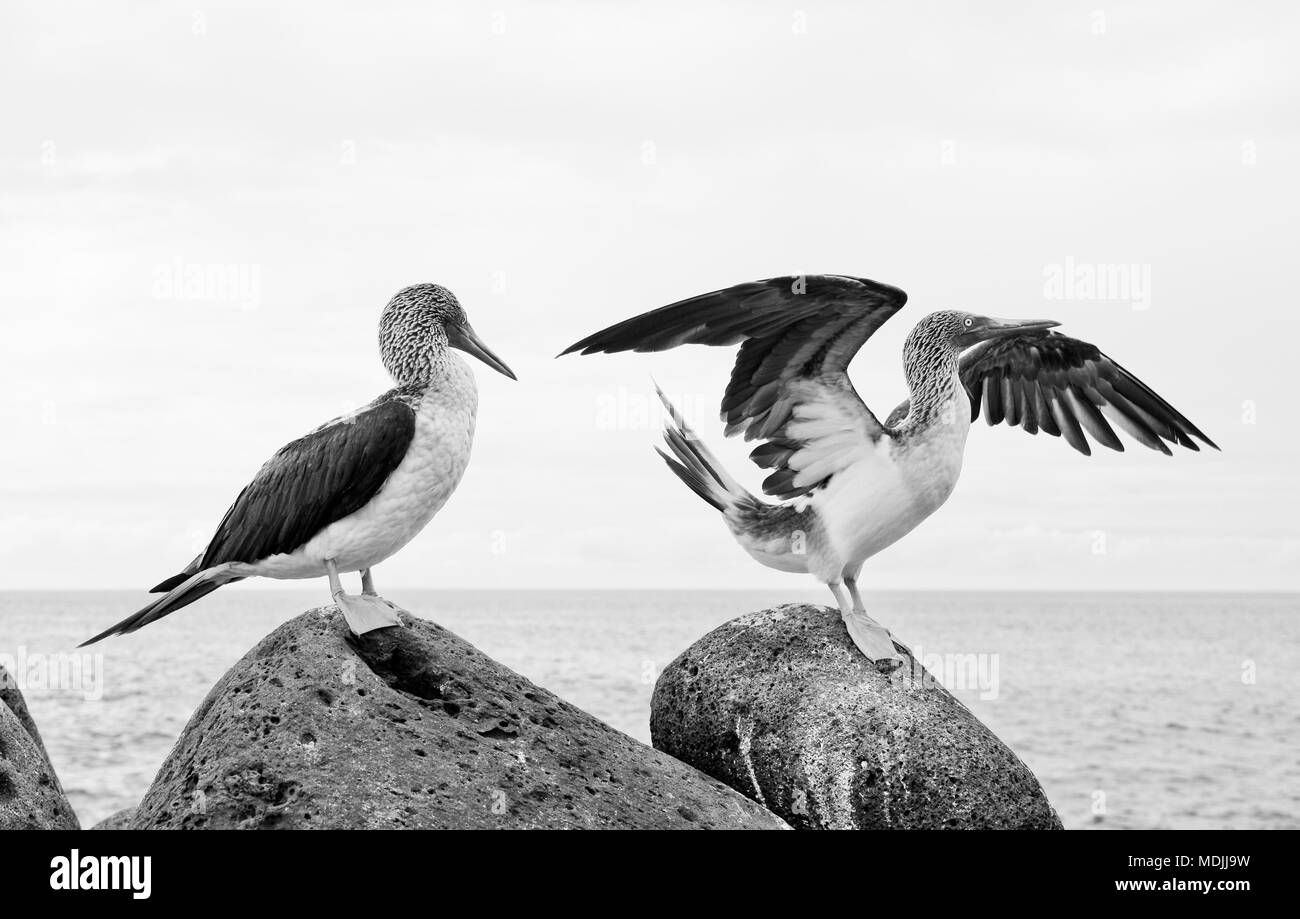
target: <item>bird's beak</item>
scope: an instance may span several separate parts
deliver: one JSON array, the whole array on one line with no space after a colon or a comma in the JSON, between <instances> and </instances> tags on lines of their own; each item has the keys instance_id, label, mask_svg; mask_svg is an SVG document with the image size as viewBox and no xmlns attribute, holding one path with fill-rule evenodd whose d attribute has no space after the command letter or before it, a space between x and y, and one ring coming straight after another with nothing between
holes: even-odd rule
<instances>
[{"instance_id":1,"label":"bird's beak","mask_svg":"<svg viewBox=\"0 0 1300 919\"><path fill-rule=\"evenodd\" d=\"M516 375L478 336L469 323L448 328L448 342L451 346L475 357L493 369L513 380L517 380Z\"/></svg>"},{"instance_id":2,"label":"bird's beak","mask_svg":"<svg viewBox=\"0 0 1300 919\"><path fill-rule=\"evenodd\" d=\"M959 336L959 346L966 347L994 338L1015 334L1038 331L1043 331L1059 326L1059 322L1047 320L1007 320L988 317L976 317L973 325Z\"/></svg>"}]
</instances>

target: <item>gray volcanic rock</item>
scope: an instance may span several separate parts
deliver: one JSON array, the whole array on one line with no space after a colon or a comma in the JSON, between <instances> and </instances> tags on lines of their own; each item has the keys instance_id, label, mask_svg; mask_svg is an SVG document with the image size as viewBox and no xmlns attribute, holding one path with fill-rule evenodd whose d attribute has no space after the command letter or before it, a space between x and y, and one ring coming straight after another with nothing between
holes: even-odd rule
<instances>
[{"instance_id":1,"label":"gray volcanic rock","mask_svg":"<svg viewBox=\"0 0 1300 919\"><path fill-rule=\"evenodd\" d=\"M655 747L693 765L763 804L798 829L843 828L992 828L1059 829L1062 825L1031 771L963 705L927 673L904 647L904 665L892 674L880 673L853 645L837 611L822 607L792 604L739 617L703 637L666 668L657 682L652 705L651 731Z\"/></svg>"},{"instance_id":2,"label":"gray volcanic rock","mask_svg":"<svg viewBox=\"0 0 1300 919\"><path fill-rule=\"evenodd\" d=\"M48 755L36 725L30 714L24 698L15 681L2 665L0 667L0 703L7 705L23 726L43 757L48 760Z\"/></svg>"},{"instance_id":3,"label":"gray volcanic rock","mask_svg":"<svg viewBox=\"0 0 1300 919\"><path fill-rule=\"evenodd\" d=\"M111 815L90 828L92 830L112 830L129 829L136 812L136 808L126 808Z\"/></svg>"},{"instance_id":4,"label":"gray volcanic rock","mask_svg":"<svg viewBox=\"0 0 1300 919\"><path fill-rule=\"evenodd\" d=\"M78 829L79 823L63 792L20 692L4 669L0 667L0 830L21 829Z\"/></svg>"},{"instance_id":5,"label":"gray volcanic rock","mask_svg":"<svg viewBox=\"0 0 1300 919\"><path fill-rule=\"evenodd\" d=\"M496 662L439 625L409 617L409 628L384 628L357 639L332 607L304 613L265 638L225 675L194 714L129 823L140 828L787 828L777 817L713 779L618 732Z\"/></svg>"}]
</instances>

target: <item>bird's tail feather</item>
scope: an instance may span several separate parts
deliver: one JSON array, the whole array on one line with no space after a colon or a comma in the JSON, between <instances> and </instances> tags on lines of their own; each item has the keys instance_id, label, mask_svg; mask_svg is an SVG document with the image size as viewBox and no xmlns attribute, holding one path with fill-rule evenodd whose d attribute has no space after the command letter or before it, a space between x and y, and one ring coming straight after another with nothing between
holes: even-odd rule
<instances>
[{"instance_id":1,"label":"bird's tail feather","mask_svg":"<svg viewBox=\"0 0 1300 919\"><path fill-rule=\"evenodd\" d=\"M719 461L714 457L656 383L656 390L670 416L670 421L665 423L664 437L673 457L658 448L655 449L676 475L699 496L725 515L731 516L741 507L760 503L756 498L727 473Z\"/></svg>"},{"instance_id":2,"label":"bird's tail feather","mask_svg":"<svg viewBox=\"0 0 1300 919\"><path fill-rule=\"evenodd\" d=\"M201 570L203 557L203 553L199 553L180 573L168 578L151 588L150 593L165 593L188 580L193 575Z\"/></svg>"},{"instance_id":3,"label":"bird's tail feather","mask_svg":"<svg viewBox=\"0 0 1300 919\"><path fill-rule=\"evenodd\" d=\"M138 612L82 643L79 647L90 645L107 637L133 632L205 596L224 584L243 579L230 573L228 565L220 565L191 575L182 583L170 589L165 595L149 604Z\"/></svg>"}]
</instances>

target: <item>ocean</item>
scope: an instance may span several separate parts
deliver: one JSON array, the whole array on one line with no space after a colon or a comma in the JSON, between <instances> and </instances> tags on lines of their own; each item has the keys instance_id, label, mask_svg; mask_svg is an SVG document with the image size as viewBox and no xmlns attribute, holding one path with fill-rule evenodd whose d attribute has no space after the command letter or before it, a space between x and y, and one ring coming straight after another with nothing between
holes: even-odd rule
<instances>
[{"instance_id":1,"label":"ocean","mask_svg":"<svg viewBox=\"0 0 1300 919\"><path fill-rule=\"evenodd\" d=\"M926 661L957 696L1034 770L1067 828L1276 828L1300 826L1300 596L1261 594L868 592L872 612ZM196 706L226 669L277 625L322 602L324 592L240 586L226 589L140 632L91 647L79 681L45 679L41 672L81 641L135 610L145 599L135 592L0 592L0 661L16 662L27 700L70 801L85 827L138 802ZM641 741L649 743L649 705L655 677L682 649L722 622L753 609L802 600L825 602L817 591L391 591L390 599L423 618L440 622L506 665ZM978 660L978 672L962 669L961 660Z\"/></svg>"}]
</instances>

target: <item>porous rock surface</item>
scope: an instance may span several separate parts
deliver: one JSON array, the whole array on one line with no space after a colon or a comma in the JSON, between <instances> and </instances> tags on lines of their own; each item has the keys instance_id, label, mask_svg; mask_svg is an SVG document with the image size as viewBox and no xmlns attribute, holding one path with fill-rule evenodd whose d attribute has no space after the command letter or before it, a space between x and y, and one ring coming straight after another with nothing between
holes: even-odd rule
<instances>
[{"instance_id":1,"label":"porous rock surface","mask_svg":"<svg viewBox=\"0 0 1300 919\"><path fill-rule=\"evenodd\" d=\"M669 756L637 742L513 672L439 625L411 617L406 628L385 628L356 638L331 606L302 614L264 639L220 680L194 715L127 825L141 828L787 828L782 821L751 800Z\"/></svg>"},{"instance_id":2,"label":"porous rock surface","mask_svg":"<svg viewBox=\"0 0 1300 919\"><path fill-rule=\"evenodd\" d=\"M703 637L665 668L655 687L650 728L655 747L717 778L759 802L798 829L971 828L1060 829L1061 824L1036 778L1019 758L898 644L905 663L893 673L881 673L852 643L836 609L793 604L740 616Z\"/></svg>"},{"instance_id":3,"label":"porous rock surface","mask_svg":"<svg viewBox=\"0 0 1300 919\"><path fill-rule=\"evenodd\" d=\"M79 823L64 793L18 686L5 669L0 666L0 831L16 829L79 829Z\"/></svg>"}]
</instances>

